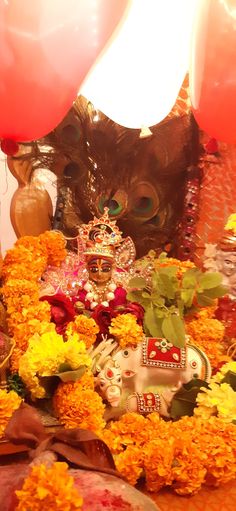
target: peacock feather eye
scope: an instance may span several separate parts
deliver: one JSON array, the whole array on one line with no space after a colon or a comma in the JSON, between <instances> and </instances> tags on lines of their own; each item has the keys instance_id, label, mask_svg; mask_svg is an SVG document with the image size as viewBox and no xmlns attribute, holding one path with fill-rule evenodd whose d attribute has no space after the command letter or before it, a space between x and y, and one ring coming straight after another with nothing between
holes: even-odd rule
<instances>
[{"instance_id":1,"label":"peacock feather eye","mask_svg":"<svg viewBox=\"0 0 236 511\"><path fill-rule=\"evenodd\" d=\"M117 218L124 214L127 208L127 194L121 190L118 190L112 197L102 196L98 199L97 208L99 213L102 214L104 213L104 208L107 207L109 208L109 216L115 218Z\"/></svg>"},{"instance_id":2,"label":"peacock feather eye","mask_svg":"<svg viewBox=\"0 0 236 511\"><path fill-rule=\"evenodd\" d=\"M153 199L150 197L149 197L142 196L137 198L133 209L134 213L139 214L146 214L152 211L153 207Z\"/></svg>"},{"instance_id":3,"label":"peacock feather eye","mask_svg":"<svg viewBox=\"0 0 236 511\"><path fill-rule=\"evenodd\" d=\"M159 208L160 203L158 194L156 189L151 183L147 182L139 182L135 184L131 193L130 202L129 204L132 217L133 216L140 220L146 221L152 219L153 217L157 216Z\"/></svg>"}]
</instances>

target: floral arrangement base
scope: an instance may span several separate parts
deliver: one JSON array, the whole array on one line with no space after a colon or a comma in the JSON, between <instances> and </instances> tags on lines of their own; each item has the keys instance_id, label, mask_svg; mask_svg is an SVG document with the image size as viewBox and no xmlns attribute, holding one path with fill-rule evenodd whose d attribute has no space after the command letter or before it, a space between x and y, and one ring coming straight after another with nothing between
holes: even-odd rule
<instances>
[{"instance_id":1,"label":"floral arrangement base","mask_svg":"<svg viewBox=\"0 0 236 511\"><path fill-rule=\"evenodd\" d=\"M110 475L94 472L90 472L82 470L70 470L69 472L73 477L80 494L83 498L83 502L82 511L104 511L105 508L108 511L158 511L158 507L151 499L120 479ZM16 465L0 466L0 484L1 506L1 511L14 511L16 502L14 494L15 489L19 488L28 471L28 465Z\"/></svg>"}]
</instances>

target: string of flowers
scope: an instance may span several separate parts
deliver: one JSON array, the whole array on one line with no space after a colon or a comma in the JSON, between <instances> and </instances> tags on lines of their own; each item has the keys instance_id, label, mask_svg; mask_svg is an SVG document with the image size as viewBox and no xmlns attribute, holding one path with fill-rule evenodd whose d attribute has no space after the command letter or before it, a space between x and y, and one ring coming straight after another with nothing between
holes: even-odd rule
<instances>
[{"instance_id":1,"label":"string of flowers","mask_svg":"<svg viewBox=\"0 0 236 511\"><path fill-rule=\"evenodd\" d=\"M47 511L55 509L59 511L80 511L82 508L83 500L74 484L74 479L68 472L68 465L63 462L56 462L50 467L48 467L43 464L33 466L28 476L24 481L22 489L15 492L18 500L16 511L27 511L31 510L38 511Z\"/></svg>"},{"instance_id":2,"label":"string of flowers","mask_svg":"<svg viewBox=\"0 0 236 511\"><path fill-rule=\"evenodd\" d=\"M127 479L131 484L135 485L141 477L145 477L145 483L148 491L155 492L166 486L171 486L178 495L188 495L197 493L204 483L215 486L233 480L236 476L236 429L234 425L226 423L221 419L213 416L206 421L196 417L184 417L175 422L167 422L161 419L157 413L153 413L145 418L135 413L127 413L119 421L111 423L108 429L103 430L101 436L113 453L117 468Z\"/></svg>"},{"instance_id":3,"label":"string of flowers","mask_svg":"<svg viewBox=\"0 0 236 511\"><path fill-rule=\"evenodd\" d=\"M12 373L18 371L20 357L27 349L29 339L37 332L41 334L51 329L50 318L50 305L46 302L41 302L39 298L39 280L46 269L48 265L59 266L66 256L65 241L63 235L54 231L47 231L38 237L30 236L23 237L16 242L14 248L9 250L6 255L3 263L2 274L4 280L4 284L1 290L4 302L7 308L7 319L8 331L15 341L15 348L11 360Z\"/></svg>"}]
</instances>

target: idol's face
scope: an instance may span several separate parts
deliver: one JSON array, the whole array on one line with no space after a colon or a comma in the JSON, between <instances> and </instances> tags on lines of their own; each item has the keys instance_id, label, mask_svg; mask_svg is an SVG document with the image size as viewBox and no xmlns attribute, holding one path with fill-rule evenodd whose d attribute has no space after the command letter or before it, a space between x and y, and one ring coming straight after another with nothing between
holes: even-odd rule
<instances>
[{"instance_id":1,"label":"idol's face","mask_svg":"<svg viewBox=\"0 0 236 511\"><path fill-rule=\"evenodd\" d=\"M236 274L236 251L234 252L223 252L223 250L220 254L220 258L221 270L224 275L228 277L230 277Z\"/></svg>"},{"instance_id":2,"label":"idol's face","mask_svg":"<svg viewBox=\"0 0 236 511\"><path fill-rule=\"evenodd\" d=\"M108 283L111 279L112 275L112 260L104 258L102 258L94 257L89 260L87 264L87 267L89 275L89 279L94 282L98 285L104 285Z\"/></svg>"}]
</instances>

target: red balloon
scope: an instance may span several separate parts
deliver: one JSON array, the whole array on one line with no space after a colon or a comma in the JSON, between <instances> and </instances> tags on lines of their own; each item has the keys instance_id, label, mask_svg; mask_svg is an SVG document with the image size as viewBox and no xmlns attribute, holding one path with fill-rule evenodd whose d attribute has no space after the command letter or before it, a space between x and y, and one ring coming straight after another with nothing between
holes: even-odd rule
<instances>
[{"instance_id":1,"label":"red balloon","mask_svg":"<svg viewBox=\"0 0 236 511\"><path fill-rule=\"evenodd\" d=\"M68 111L77 95L78 90L84 78L114 30L124 13L129 0L1 0L0 5L0 138L22 141L28 141L42 137L56 127Z\"/></svg>"},{"instance_id":2,"label":"red balloon","mask_svg":"<svg viewBox=\"0 0 236 511\"><path fill-rule=\"evenodd\" d=\"M200 127L206 131L210 136L225 142L236 142L236 0L202 0L199 6L199 11L194 30L192 52L190 70L190 94L193 112L196 119Z\"/></svg>"},{"instance_id":3,"label":"red balloon","mask_svg":"<svg viewBox=\"0 0 236 511\"><path fill-rule=\"evenodd\" d=\"M10 156L14 156L19 150L19 146L17 142L11 139L3 139L0 143L0 147L2 151L3 152L7 155Z\"/></svg>"}]
</instances>

